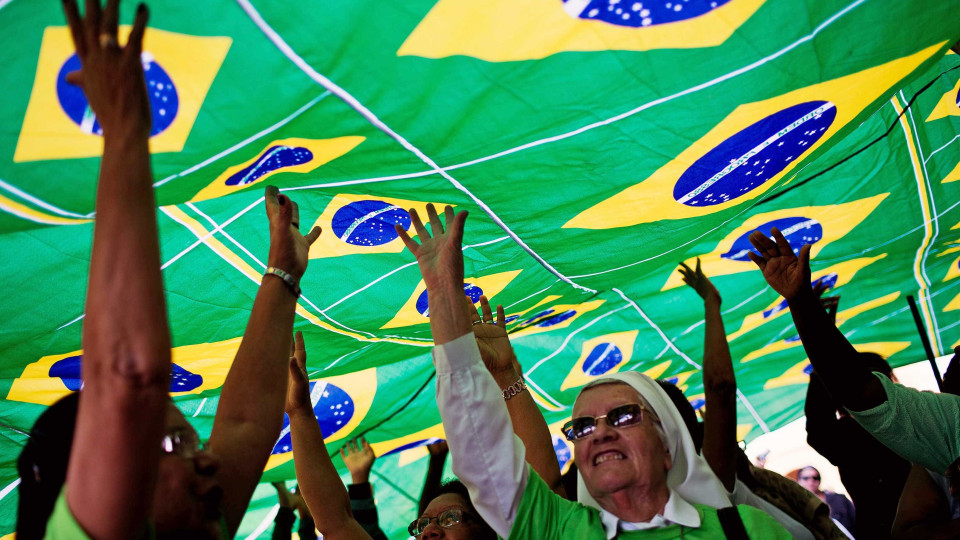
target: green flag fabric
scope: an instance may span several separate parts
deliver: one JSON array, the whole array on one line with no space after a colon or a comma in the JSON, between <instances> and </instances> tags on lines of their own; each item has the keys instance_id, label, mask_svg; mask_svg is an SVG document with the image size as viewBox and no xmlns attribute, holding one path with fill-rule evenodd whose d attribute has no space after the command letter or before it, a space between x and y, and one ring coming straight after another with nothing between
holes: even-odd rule
<instances>
[{"instance_id":1,"label":"green flag fabric","mask_svg":"<svg viewBox=\"0 0 960 540\"><path fill-rule=\"evenodd\" d=\"M302 285L295 327L305 335L317 417L335 463L346 473L336 451L352 437L364 434L379 456L373 475L382 528L393 538L406 538L427 467L425 444L444 437L436 407L427 296L415 263L393 228L411 228L408 210L432 203L471 211L465 234L466 294L502 305L529 387L552 429L559 462L567 466L573 449L558 433L580 386L606 373L633 369L678 383L698 410L702 408L703 303L680 279L676 265L700 259L724 298L723 311L738 381L738 436L748 440L800 417L810 368L783 299L770 289L748 256L750 231L778 227L795 249L811 242L813 278L840 300L836 323L858 349L883 354L895 367L926 357L906 296L916 297L922 330L938 356L960 342L960 57L949 50L960 36L957 1L831 0L412 0L407 2L214 0L199 3L153 1L143 57L153 117L151 140L163 271L173 343L172 398L204 438L208 437L223 382L242 335L265 265L268 243L262 188L272 183L299 203L302 222L323 227ZM0 83L0 246L4 291L0 301L0 536L14 531L17 502L15 460L34 420L52 401L80 388L81 334L101 141L100 128L81 91L64 78L79 66L58 1L0 0ZM277 500L269 481L295 479L288 429L279 439L237 537L269 537Z\"/></svg>"}]
</instances>

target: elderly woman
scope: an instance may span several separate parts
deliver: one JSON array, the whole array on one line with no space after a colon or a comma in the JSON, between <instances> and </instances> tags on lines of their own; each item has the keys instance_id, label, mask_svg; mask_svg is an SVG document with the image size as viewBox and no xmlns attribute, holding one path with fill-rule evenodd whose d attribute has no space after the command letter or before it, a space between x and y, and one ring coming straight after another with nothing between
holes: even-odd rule
<instances>
[{"instance_id":1,"label":"elderly woman","mask_svg":"<svg viewBox=\"0 0 960 540\"><path fill-rule=\"evenodd\" d=\"M575 459L580 475L580 502L571 502L554 493L524 462L525 448L515 435L503 400L510 400L527 390L521 377L505 388L500 388L483 365L471 328L471 319L462 309L463 274L462 233L467 213L445 208L446 232L434 207L427 205L432 237L414 211L410 211L412 223L421 242L417 243L399 226L398 233L417 260L428 291L437 378L437 398L456 474L468 487L477 511L499 536L506 538L677 538L790 538L789 534L766 514L749 507L717 511L730 506L725 490L696 451L677 411L654 381L638 373L622 373L597 381L580 393L564 433L574 442Z\"/></svg>"}]
</instances>

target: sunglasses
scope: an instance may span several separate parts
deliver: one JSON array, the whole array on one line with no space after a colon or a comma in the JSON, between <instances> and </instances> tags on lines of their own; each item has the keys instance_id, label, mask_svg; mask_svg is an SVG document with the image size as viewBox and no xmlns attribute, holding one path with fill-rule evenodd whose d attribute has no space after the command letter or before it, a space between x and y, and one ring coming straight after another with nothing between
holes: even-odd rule
<instances>
[{"instance_id":1,"label":"sunglasses","mask_svg":"<svg viewBox=\"0 0 960 540\"><path fill-rule=\"evenodd\" d=\"M606 415L595 417L587 416L574 418L564 424L561 431L569 441L575 441L586 437L593 433L599 421L604 418L608 425L615 428L621 428L641 423L645 412L655 421L660 421L653 412L638 403L633 403L619 406L609 410Z\"/></svg>"},{"instance_id":2,"label":"sunglasses","mask_svg":"<svg viewBox=\"0 0 960 540\"><path fill-rule=\"evenodd\" d=\"M822 477L818 476L801 476L800 475L799 480L805 481L810 480L820 481Z\"/></svg>"},{"instance_id":3,"label":"sunglasses","mask_svg":"<svg viewBox=\"0 0 960 540\"><path fill-rule=\"evenodd\" d=\"M415 520L408 525L408 532L411 536L418 537L423 533L426 528L432 521L436 520L439 526L443 528L450 528L470 520L471 516L458 508L451 508L434 517L423 516Z\"/></svg>"}]
</instances>

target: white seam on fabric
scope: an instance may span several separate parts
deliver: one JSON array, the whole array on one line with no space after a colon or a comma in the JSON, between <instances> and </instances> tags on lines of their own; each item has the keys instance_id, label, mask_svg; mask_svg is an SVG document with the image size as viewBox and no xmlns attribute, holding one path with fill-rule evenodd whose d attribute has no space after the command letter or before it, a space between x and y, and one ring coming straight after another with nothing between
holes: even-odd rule
<instances>
[{"instance_id":1,"label":"white seam on fabric","mask_svg":"<svg viewBox=\"0 0 960 540\"><path fill-rule=\"evenodd\" d=\"M941 331L936 316L936 309L929 295L929 291L932 284L926 271L927 261L929 254L939 235L939 226L935 201L919 135L915 121L912 108L907 107L908 102L901 88L899 93L904 103L904 107L911 124L914 141L921 161L927 193L932 215L933 231L929 244L925 248L920 264L921 271L928 284L926 296L932 325L933 325L935 344L937 351L944 351L943 344L940 335Z\"/></svg>"},{"instance_id":2,"label":"white seam on fabric","mask_svg":"<svg viewBox=\"0 0 960 540\"><path fill-rule=\"evenodd\" d=\"M550 285L545 288L535 292L531 294L504 307L505 310L511 307L529 299L548 290L554 286L557 283L561 281L558 279Z\"/></svg>"},{"instance_id":3,"label":"white seam on fabric","mask_svg":"<svg viewBox=\"0 0 960 540\"><path fill-rule=\"evenodd\" d=\"M354 185L378 183L405 179L418 178L435 175L438 171L432 170L410 173L390 176L351 180L333 182L301 186L287 187L280 190L282 192L320 189L332 187L340 187Z\"/></svg>"},{"instance_id":4,"label":"white seam on fabric","mask_svg":"<svg viewBox=\"0 0 960 540\"><path fill-rule=\"evenodd\" d=\"M186 176L203 168L210 164L215 162L282 127L302 114L326 97L330 95L329 90L312 99L293 113L279 122L263 130L219 153L179 173L170 176L154 183L152 187L157 188L175 179Z\"/></svg>"},{"instance_id":5,"label":"white seam on fabric","mask_svg":"<svg viewBox=\"0 0 960 540\"><path fill-rule=\"evenodd\" d=\"M197 409L191 417L195 418L198 417L204 406L207 401L208 398L204 397L199 404Z\"/></svg>"},{"instance_id":6,"label":"white seam on fabric","mask_svg":"<svg viewBox=\"0 0 960 540\"><path fill-rule=\"evenodd\" d=\"M957 140L960 139L960 135L956 135L956 136L946 143L932 152L926 159L924 162L924 165L928 161L935 155Z\"/></svg>"},{"instance_id":7,"label":"white seam on fabric","mask_svg":"<svg viewBox=\"0 0 960 540\"><path fill-rule=\"evenodd\" d=\"M281 505L275 504L268 512L264 519L251 534L246 537L245 540L255 540L264 532L265 532L270 525L275 519Z\"/></svg>"},{"instance_id":8,"label":"white seam on fabric","mask_svg":"<svg viewBox=\"0 0 960 540\"><path fill-rule=\"evenodd\" d=\"M21 479L19 477L5 487L0 491L0 500L6 497L11 492L21 483ZM4 6L0 3L0 10Z\"/></svg>"},{"instance_id":9,"label":"white seam on fabric","mask_svg":"<svg viewBox=\"0 0 960 540\"><path fill-rule=\"evenodd\" d=\"M449 174L417 147L393 130L348 92L314 69L287 44L283 39L262 17L249 0L235 0L240 6L275 46L307 75L316 82L336 95L377 128L389 136L450 182L454 187L465 194L479 207L524 250L550 272L572 287L593 293L598 291L579 285L558 271L530 247L484 202Z\"/></svg>"},{"instance_id":10,"label":"white seam on fabric","mask_svg":"<svg viewBox=\"0 0 960 540\"><path fill-rule=\"evenodd\" d=\"M543 364L563 351L574 336L603 319L627 308L629 306L625 306L606 313L594 319L588 323L567 335L566 337L559 347L552 353L538 361L523 374L525 378L530 378L533 371L534 371Z\"/></svg>"},{"instance_id":11,"label":"white seam on fabric","mask_svg":"<svg viewBox=\"0 0 960 540\"><path fill-rule=\"evenodd\" d=\"M58 331L71 325L79 321L85 317L85 313L83 313L72 320L62 325L55 330Z\"/></svg>"},{"instance_id":12,"label":"white seam on fabric","mask_svg":"<svg viewBox=\"0 0 960 540\"><path fill-rule=\"evenodd\" d=\"M789 52L803 43L811 40L818 34L837 20L868 0L857 0L835 14L816 27L812 32L780 50L743 67L711 80L670 95L655 100L605 120L599 121L566 133L542 139L528 143L494 154L445 168L444 171L449 171L478 164L538 146L572 137L593 129L614 123L656 106L710 87L753 70Z\"/></svg>"},{"instance_id":13,"label":"white seam on fabric","mask_svg":"<svg viewBox=\"0 0 960 540\"><path fill-rule=\"evenodd\" d=\"M896 94L889 99L895 111L900 108L901 112L897 123L901 125L901 129L909 147L916 144L906 122L911 118L906 107L900 104ZM929 290L932 285L924 269L925 250L921 243L917 250L915 261L918 265L920 270L919 276L915 275L921 288L920 293L924 289ZM917 168L911 161L911 167L918 185L918 190L917 194L920 199L921 208L928 203L928 197L921 191L928 190L924 171ZM928 246L933 244L935 236L933 226L936 220L936 214L935 210L931 205L930 209L931 219L923 221L923 227L931 226L930 232L931 234ZM928 336L928 339L932 337L939 350L939 337L935 331L933 336ZM928 310L933 311L932 302L927 304ZM928 323L933 324L932 316ZM922 157L918 153L918 157L922 162ZM923 175L925 178L916 178Z\"/></svg>"},{"instance_id":14,"label":"white seam on fabric","mask_svg":"<svg viewBox=\"0 0 960 540\"><path fill-rule=\"evenodd\" d=\"M651 327L656 331L672 350L689 364L702 372L702 366L696 363L680 350L638 305L617 288L610 289L615 292L636 310ZM738 398L746 407L764 433L769 433L770 429L749 402L744 394L737 388L737 394Z\"/></svg>"},{"instance_id":15,"label":"white seam on fabric","mask_svg":"<svg viewBox=\"0 0 960 540\"><path fill-rule=\"evenodd\" d=\"M251 259L265 269L268 267L248 250L230 235L208 215L201 211L192 203L187 203L187 206L210 223L214 227L220 230L221 234L240 249ZM351 328L330 317L305 296L301 293L300 299L317 311L325 318L335 325L339 326L345 330L365 335L371 338L376 337L372 333Z\"/></svg>"},{"instance_id":16,"label":"white seam on fabric","mask_svg":"<svg viewBox=\"0 0 960 540\"><path fill-rule=\"evenodd\" d=\"M83 219L92 219L94 215L94 211L87 214L80 214L62 209L44 201L0 179L0 188L40 207L62 216Z\"/></svg>"}]
</instances>

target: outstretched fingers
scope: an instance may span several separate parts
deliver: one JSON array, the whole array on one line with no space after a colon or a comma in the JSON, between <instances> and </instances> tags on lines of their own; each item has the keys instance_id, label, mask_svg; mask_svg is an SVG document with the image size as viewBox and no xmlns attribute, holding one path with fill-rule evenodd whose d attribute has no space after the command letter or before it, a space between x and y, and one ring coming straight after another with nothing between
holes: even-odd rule
<instances>
[{"instance_id":1,"label":"outstretched fingers","mask_svg":"<svg viewBox=\"0 0 960 540\"><path fill-rule=\"evenodd\" d=\"M472 300L467 294L463 296L465 304L464 304L466 312L470 315L472 324L477 322L482 320L479 315Z\"/></svg>"},{"instance_id":2,"label":"outstretched fingers","mask_svg":"<svg viewBox=\"0 0 960 540\"><path fill-rule=\"evenodd\" d=\"M409 213L413 227L415 231L421 242L431 237L423 224L420 217L415 209L410 209Z\"/></svg>"},{"instance_id":3,"label":"outstretched fingers","mask_svg":"<svg viewBox=\"0 0 960 540\"><path fill-rule=\"evenodd\" d=\"M430 225L434 237L444 234L444 228L434 205L431 203L426 206Z\"/></svg>"},{"instance_id":4,"label":"outstretched fingers","mask_svg":"<svg viewBox=\"0 0 960 540\"><path fill-rule=\"evenodd\" d=\"M101 17L100 32L100 36L108 36L112 38L115 43L117 40L119 9L119 0L108 0Z\"/></svg>"},{"instance_id":5,"label":"outstretched fingers","mask_svg":"<svg viewBox=\"0 0 960 540\"><path fill-rule=\"evenodd\" d=\"M98 34L100 30L101 20L101 11L100 0L86 0L85 4L84 23L84 36L88 49L99 45L99 38Z\"/></svg>"},{"instance_id":6,"label":"outstretched fingers","mask_svg":"<svg viewBox=\"0 0 960 540\"><path fill-rule=\"evenodd\" d=\"M502 327L500 328L505 328L506 324L505 319L505 313L504 309L502 305L497 305L497 326Z\"/></svg>"},{"instance_id":7,"label":"outstretched fingers","mask_svg":"<svg viewBox=\"0 0 960 540\"><path fill-rule=\"evenodd\" d=\"M83 25L80 16L76 0L64 0L63 7L74 45L78 55L82 60L86 55L87 48L86 44L86 40L83 29Z\"/></svg>"},{"instance_id":8,"label":"outstretched fingers","mask_svg":"<svg viewBox=\"0 0 960 540\"><path fill-rule=\"evenodd\" d=\"M149 16L149 12L147 6L141 2L138 6L133 26L128 39L126 48L130 54L134 55L138 62L142 52L143 46L143 39Z\"/></svg>"},{"instance_id":9,"label":"outstretched fingers","mask_svg":"<svg viewBox=\"0 0 960 540\"><path fill-rule=\"evenodd\" d=\"M789 255L793 255L793 249L783 235L776 227L771 229L771 233L776 243L778 254L782 256Z\"/></svg>"},{"instance_id":10,"label":"outstretched fingers","mask_svg":"<svg viewBox=\"0 0 960 540\"><path fill-rule=\"evenodd\" d=\"M493 316L488 300L485 296L480 296L480 303L482 314L483 315L482 319L484 323L493 324Z\"/></svg>"}]
</instances>

